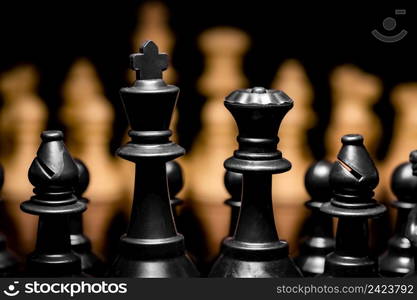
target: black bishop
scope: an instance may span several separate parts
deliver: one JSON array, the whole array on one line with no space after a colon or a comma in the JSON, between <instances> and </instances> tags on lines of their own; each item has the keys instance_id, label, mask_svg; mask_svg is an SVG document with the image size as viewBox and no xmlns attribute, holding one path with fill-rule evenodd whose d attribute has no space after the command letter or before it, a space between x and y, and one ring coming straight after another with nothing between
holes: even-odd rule
<instances>
[{"instance_id":1,"label":"black bishop","mask_svg":"<svg viewBox=\"0 0 417 300\"><path fill-rule=\"evenodd\" d=\"M378 172L363 143L363 136L356 134L350 134L342 137L341 141L343 145L337 156L337 161L333 164L330 176L330 182L333 192L333 196L330 202L321 205L321 211L339 219L337 227L335 251L326 256L324 276L335 277L379 277L377 259L371 256L369 246L368 219L382 215L387 208L373 199L374 189L379 181Z\"/></svg>"},{"instance_id":2,"label":"black bishop","mask_svg":"<svg viewBox=\"0 0 417 300\"><path fill-rule=\"evenodd\" d=\"M37 277L72 277L81 275L81 262L79 258L71 249L69 219L70 215L82 213L86 208L85 203L79 201L73 190L78 180L78 171L75 163L63 143L63 135L61 131L45 131L41 134L42 142L29 170L29 179L34 188L34 196L29 200L21 204L21 208L24 212L39 216L39 221L35 251L28 255L26 265L27 275Z\"/></svg>"}]
</instances>

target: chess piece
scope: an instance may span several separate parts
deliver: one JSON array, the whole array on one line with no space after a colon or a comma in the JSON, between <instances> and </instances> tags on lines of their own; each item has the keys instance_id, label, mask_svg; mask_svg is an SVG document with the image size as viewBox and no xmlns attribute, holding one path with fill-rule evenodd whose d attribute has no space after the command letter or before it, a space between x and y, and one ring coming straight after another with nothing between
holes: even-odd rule
<instances>
[{"instance_id":1,"label":"chess piece","mask_svg":"<svg viewBox=\"0 0 417 300\"><path fill-rule=\"evenodd\" d=\"M207 243L207 261L212 260L218 252L221 240L227 235L229 224L229 211L222 203L228 196L223 180L225 171L222 164L233 152L236 147L236 125L229 113L223 108L223 98L232 91L247 85L247 81L242 71L243 56L249 45L249 37L243 32L235 28L223 27L216 27L203 32L199 38L199 44L202 51L205 55L205 69L198 82L198 90L207 99L201 111L202 128L194 143L190 153L186 159L184 167L184 172L187 179L184 189L186 194L192 201L191 205L194 213L202 225Z\"/></svg>"},{"instance_id":2,"label":"chess piece","mask_svg":"<svg viewBox=\"0 0 417 300\"><path fill-rule=\"evenodd\" d=\"M39 136L46 125L47 117L47 107L37 94L36 89L38 84L39 76L37 71L33 65L19 65L4 73L0 77L0 90L3 96L4 104L0 114L0 131L2 135L2 150L7 149L1 158L5 169L5 183L3 189L3 196L5 209L12 220L16 229L16 235L14 243L19 254L24 255L28 253L33 248L35 243L37 218L34 216L29 216L23 213L20 209L20 204L31 196L32 192L32 187L27 178L28 167L32 161L39 145Z\"/></svg>"},{"instance_id":3,"label":"chess piece","mask_svg":"<svg viewBox=\"0 0 417 300\"><path fill-rule=\"evenodd\" d=\"M239 131L238 139L239 147L232 157L226 160L224 165L227 170L242 173L242 202L237 226L234 235L223 240L221 253L208 276L215 277L297 277L302 275L288 255L288 243L279 239L275 225L272 203L272 174L283 173L290 169L291 165L276 148L279 140L277 136L280 124L285 115L293 106L293 102L284 92L273 90L267 90L261 87L255 87L250 89L236 91L227 96L224 104L236 121Z\"/></svg>"},{"instance_id":4,"label":"chess piece","mask_svg":"<svg viewBox=\"0 0 417 300\"><path fill-rule=\"evenodd\" d=\"M81 262L78 256L71 251L69 220L69 215L83 212L86 208L85 203L79 201L72 191L78 179L78 170L72 158L68 152L63 142L63 135L61 131L45 131L41 134L42 142L36 156L30 167L28 175L30 181L33 185L35 195L29 200L22 203L21 208L24 212L40 216L35 250L27 258L26 269L28 276L41 277L64 277L81 276Z\"/></svg>"},{"instance_id":5,"label":"chess piece","mask_svg":"<svg viewBox=\"0 0 417 300\"><path fill-rule=\"evenodd\" d=\"M166 164L167 177L168 183L168 187L171 199L170 200L175 221L178 221L178 212L179 208L183 203L184 201L177 197L182 189L184 184L183 179L183 174L181 166L178 162L174 161L168 161ZM134 178L135 172L134 165L132 169L131 162L123 160L119 158L119 162L124 162L120 164L122 171L125 175L126 178ZM130 186L126 195L130 196L131 199L127 202L131 205L131 200L133 197L133 193L134 189ZM133 185L133 183L126 179L126 183L127 181ZM127 143L128 139L124 142Z\"/></svg>"},{"instance_id":6,"label":"chess piece","mask_svg":"<svg viewBox=\"0 0 417 300\"><path fill-rule=\"evenodd\" d=\"M133 51L137 50L137 45L141 45L147 40L152 40L157 44L160 51L167 54L169 59L172 55L175 40L175 36L169 26L169 11L165 4L159 1L145 1L138 10L137 24L132 39ZM133 182L126 180L124 186L126 197L125 195L124 207L127 212L130 211L133 197ZM134 165L125 160L118 158L117 160L121 170L126 178L133 178L135 173ZM171 66L163 74L163 80L169 84L175 84L177 77L176 70ZM173 133L171 140L178 143L177 129L176 131L178 120L178 112L175 107L170 126ZM131 83L136 80L134 70L128 70L128 78ZM125 134L123 143L128 142L129 138L128 134L129 128ZM175 204L178 205L182 204L182 201Z\"/></svg>"},{"instance_id":7,"label":"chess piece","mask_svg":"<svg viewBox=\"0 0 417 300\"><path fill-rule=\"evenodd\" d=\"M296 263L305 276L313 276L323 274L326 255L334 250L333 227L332 218L324 214L320 211L320 207L331 199L332 191L329 181L329 175L333 164L325 160L321 160L311 165L307 171L305 177L305 186L312 199L305 203L306 207L311 210L311 214L307 222L307 235L304 239L300 247L300 255L294 259Z\"/></svg>"},{"instance_id":8,"label":"chess piece","mask_svg":"<svg viewBox=\"0 0 417 300\"><path fill-rule=\"evenodd\" d=\"M377 186L379 179L378 172L372 160L363 143L363 136L356 134L349 134L341 138L343 145L337 156L337 161L333 164L330 176L330 183L334 194L330 202L323 204L320 209L325 213L339 218L337 227L335 251L326 256L324 277L378 277L378 263L370 254L368 235L368 218L380 216L385 212L386 208L373 199L373 189Z\"/></svg>"},{"instance_id":9,"label":"chess piece","mask_svg":"<svg viewBox=\"0 0 417 300\"><path fill-rule=\"evenodd\" d=\"M105 273L105 268L104 264L91 250L91 243L88 237L84 235L82 213L72 214L69 218L71 247L74 252L81 260L81 269L84 274L95 277L102 277ZM88 169L82 161L78 159L73 159L77 167L78 175L78 181L74 188L74 193L78 200L86 205L90 201L82 196L88 186L90 178Z\"/></svg>"},{"instance_id":10,"label":"chess piece","mask_svg":"<svg viewBox=\"0 0 417 300\"><path fill-rule=\"evenodd\" d=\"M184 201L176 197L183 187L183 177L181 167L179 163L175 161L168 161L166 164L166 173L170 198L170 201L174 218L177 224L178 214L177 209Z\"/></svg>"},{"instance_id":11,"label":"chess piece","mask_svg":"<svg viewBox=\"0 0 417 300\"><path fill-rule=\"evenodd\" d=\"M394 88L391 94L391 100L395 113L392 138L383 163L381 182L384 188L384 192L390 200L395 197L390 190L390 178L394 168L402 162L402 158L408 156L410 149L417 149L417 132L415 129L417 125L417 121L415 117L417 113L417 109L415 110L417 102L417 83L403 83Z\"/></svg>"},{"instance_id":12,"label":"chess piece","mask_svg":"<svg viewBox=\"0 0 417 300\"><path fill-rule=\"evenodd\" d=\"M411 244L411 248L413 253L414 261L414 262L417 262L417 206L409 213L408 220L406 227L406 236L409 240ZM410 161L412 165L412 172L413 176L417 176L417 150L415 150L410 153ZM413 278L417 278L417 272L416 263L414 265L414 270L411 275Z\"/></svg>"},{"instance_id":13,"label":"chess piece","mask_svg":"<svg viewBox=\"0 0 417 300\"><path fill-rule=\"evenodd\" d=\"M332 112L330 117L330 121L325 138L328 159L333 159L337 154L339 149L338 142L340 136L350 132L360 132L364 137L365 145L372 157L375 157L375 155L381 135L381 124L378 118L372 109L374 104L377 102L381 94L382 88L381 81L375 76L367 73L352 65L344 65L336 68L332 73L330 79L330 83L332 91Z\"/></svg>"},{"instance_id":14,"label":"chess piece","mask_svg":"<svg viewBox=\"0 0 417 300\"><path fill-rule=\"evenodd\" d=\"M379 267L381 275L387 277L401 277L406 275L414 270L414 260L410 242L406 236L408 218L409 214L416 205L417 201L417 177L413 176L411 162L407 162L399 165L393 172L391 182L391 187L398 200L392 203L392 206L397 209L397 217L394 235L390 239L388 243L388 248L386 252L379 257Z\"/></svg>"},{"instance_id":15,"label":"chess piece","mask_svg":"<svg viewBox=\"0 0 417 300\"><path fill-rule=\"evenodd\" d=\"M288 96L296 101L294 107L288 114L285 121L280 128L280 149L287 159L291 162L292 166L291 171L278 176L273 176L273 186L272 195L277 217L277 225L280 237L288 241L290 246L290 253L293 252L298 244L297 237L302 222L305 218L306 211L304 207L304 202L308 196L304 188L304 184L303 180L305 172L314 160L307 140L307 133L314 125L316 118L315 114L312 108L313 92L311 84L303 67L300 62L294 59L289 59L284 62L279 69L272 84L272 88L285 91Z\"/></svg>"},{"instance_id":16,"label":"chess piece","mask_svg":"<svg viewBox=\"0 0 417 300\"><path fill-rule=\"evenodd\" d=\"M19 265L16 256L8 250L6 242L6 238L1 232L0 235L0 277L10 277L14 275L18 270ZM4 180L4 176L3 169L0 164L0 191L1 191L3 184ZM2 201L1 197L0 201Z\"/></svg>"},{"instance_id":17,"label":"chess piece","mask_svg":"<svg viewBox=\"0 0 417 300\"><path fill-rule=\"evenodd\" d=\"M198 276L197 270L185 252L184 239L182 235L177 232L171 209L166 170L166 162L174 159L184 154L184 149L169 140L171 133L169 129L170 119L178 96L179 90L176 86L168 85L162 80L162 71L167 68L168 59L166 54L159 54L157 45L151 41L146 41L138 53L130 55L131 68L135 70L137 75L137 80L132 87L122 88L120 92L127 118L132 129L129 134L132 140L117 150L119 156L136 164L135 181L135 190L130 221L127 232L120 240L120 252L112 266L110 275L118 277L189 277Z\"/></svg>"},{"instance_id":18,"label":"chess piece","mask_svg":"<svg viewBox=\"0 0 417 300\"><path fill-rule=\"evenodd\" d=\"M231 208L231 212L229 232L228 236L233 236L236 229L237 222L241 205L242 181L242 174L230 171L226 171L224 178L224 182L225 186L231 197L225 200L225 204Z\"/></svg>"},{"instance_id":19,"label":"chess piece","mask_svg":"<svg viewBox=\"0 0 417 300\"><path fill-rule=\"evenodd\" d=\"M105 98L102 85L92 63L86 59L81 58L74 63L69 72L63 87L63 96L64 102L60 112L60 117L67 129L66 143L71 154L80 159L88 166L91 176L91 180L84 196L90 200L89 208L84 214L84 227L86 235L91 238L93 252L103 255L107 241L108 226L120 208L123 197L123 182L133 183L127 179L123 180L119 173L115 158L110 153L110 142L112 135L112 125L114 117L114 113L111 103Z\"/></svg>"}]
</instances>

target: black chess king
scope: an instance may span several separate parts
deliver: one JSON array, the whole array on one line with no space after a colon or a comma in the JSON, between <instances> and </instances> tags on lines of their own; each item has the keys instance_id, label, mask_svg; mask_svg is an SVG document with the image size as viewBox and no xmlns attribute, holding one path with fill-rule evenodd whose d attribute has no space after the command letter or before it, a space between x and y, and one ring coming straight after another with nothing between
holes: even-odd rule
<instances>
[{"instance_id":1,"label":"black chess king","mask_svg":"<svg viewBox=\"0 0 417 300\"><path fill-rule=\"evenodd\" d=\"M194 265L186 253L183 236L177 232L170 203L170 199L166 171L166 163L184 154L184 149L178 145L170 141L171 132L169 128L171 118L179 93L179 88L165 83L162 78L162 73L168 66L168 55L158 53L158 47L152 41L148 41L143 44L139 52L130 56L130 67L137 72L137 79L131 87L121 88L120 94L131 129L129 133L131 140L116 151L119 156L136 164L134 196L130 220L126 235L121 236L119 253L111 268L110 275L120 277L148 278L153 277L165 278L174 277L194 277L199 275Z\"/></svg>"},{"instance_id":2,"label":"black chess king","mask_svg":"<svg viewBox=\"0 0 417 300\"><path fill-rule=\"evenodd\" d=\"M260 87L235 91L227 97L224 103L234 118L239 129L237 140L239 144L239 149L235 151L233 156L225 161L224 166L229 171L243 174L242 180L241 208L234 235L223 240L221 253L208 276L215 277L296 277L301 276L300 272L288 255L288 243L279 239L275 225L272 202L271 190L272 186L272 174L287 172L291 167L290 162L282 157L282 153L277 149L278 139L278 130L282 120L286 114L293 106L293 102L285 93L275 90L270 90Z\"/></svg>"}]
</instances>

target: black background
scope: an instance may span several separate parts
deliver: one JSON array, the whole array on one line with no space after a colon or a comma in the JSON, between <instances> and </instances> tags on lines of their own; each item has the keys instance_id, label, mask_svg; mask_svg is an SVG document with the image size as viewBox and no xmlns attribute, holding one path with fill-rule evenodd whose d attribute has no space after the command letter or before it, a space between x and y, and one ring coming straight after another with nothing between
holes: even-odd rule
<instances>
[{"instance_id":1,"label":"black background","mask_svg":"<svg viewBox=\"0 0 417 300\"><path fill-rule=\"evenodd\" d=\"M176 35L176 42L172 60L179 77L178 85L182 91L178 105L180 113L179 129L180 143L188 149L199 128L199 111L205 100L195 91L195 84L204 67L202 55L197 46L197 37L204 30L212 26L225 25L235 26L248 32L252 41L251 49L245 58L244 70L252 86L269 86L281 62L287 58L297 58L304 64L315 90L314 107L319 116L319 122L309 135L310 140L321 140L329 119L330 107L328 76L333 67L343 63L354 63L366 71L380 76L384 84L384 95L375 108L383 121L384 137L380 146L379 156L383 156L390 140L393 112L389 102L389 93L394 85L401 82L417 80L416 64L417 58L415 40L417 35L416 14L408 3L393 2L383 6L377 2L363 2L340 1L330 4L323 2L318 3L279 1L225 1L164 1L169 7L171 15L171 26ZM69 67L75 58L82 56L90 58L97 68L108 97L116 109L115 132L111 152L117 147L126 127L126 123L117 91L126 84L125 77L131 45L131 37L137 21L136 14L141 1L62 1L15 1L11 3L4 1L0 5L0 69L5 70L20 62L31 62L36 64L41 73L40 95L48 104L50 111L49 129L62 129L56 114L61 102L60 89ZM377 28L381 33L394 34L404 28L409 34L400 42L391 44L383 43L375 39L369 32ZM397 26L393 33L385 32L382 26L382 20L389 16L397 18ZM318 159L324 155L323 143L314 143L313 152ZM398 8L408 9L406 16L395 16L393 11Z\"/></svg>"}]
</instances>

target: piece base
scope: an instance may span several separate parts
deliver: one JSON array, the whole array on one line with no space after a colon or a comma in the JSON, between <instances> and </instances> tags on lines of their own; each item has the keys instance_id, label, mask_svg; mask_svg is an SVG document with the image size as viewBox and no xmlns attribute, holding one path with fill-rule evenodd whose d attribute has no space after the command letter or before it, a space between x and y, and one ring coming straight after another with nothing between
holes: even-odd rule
<instances>
[{"instance_id":1,"label":"piece base","mask_svg":"<svg viewBox=\"0 0 417 300\"><path fill-rule=\"evenodd\" d=\"M222 250L221 254L217 260L209 274L209 277L223 277L246 278L269 278L292 277L302 277L301 272L292 260L288 256L288 244L284 241L279 241L268 243L243 243L230 237L223 240Z\"/></svg>"},{"instance_id":2,"label":"piece base","mask_svg":"<svg viewBox=\"0 0 417 300\"><path fill-rule=\"evenodd\" d=\"M150 260L135 260L135 259L119 255L113 264L110 271L110 277L139 278L176 278L199 277L199 273L190 258L185 254L175 257L165 258Z\"/></svg>"},{"instance_id":3,"label":"piece base","mask_svg":"<svg viewBox=\"0 0 417 300\"><path fill-rule=\"evenodd\" d=\"M33 253L28 256L26 270L26 275L30 277L83 277L81 271L81 262L78 256L73 253L69 253L58 255L52 255Z\"/></svg>"},{"instance_id":4,"label":"piece base","mask_svg":"<svg viewBox=\"0 0 417 300\"><path fill-rule=\"evenodd\" d=\"M372 258L368 257L349 257L341 256L333 252L326 257L325 269L323 277L380 277L378 270L378 264L376 260Z\"/></svg>"}]
</instances>

